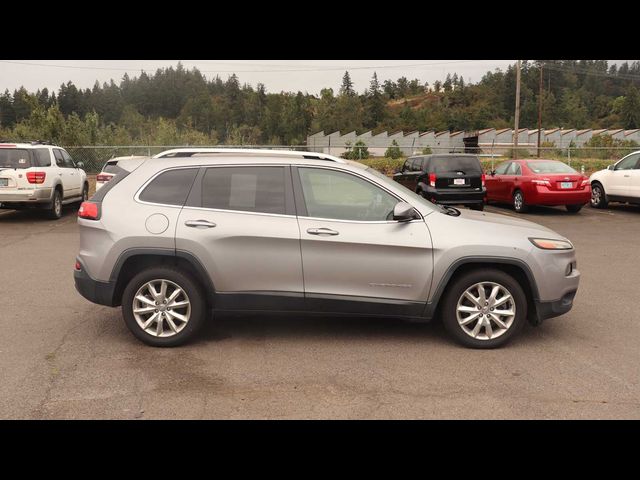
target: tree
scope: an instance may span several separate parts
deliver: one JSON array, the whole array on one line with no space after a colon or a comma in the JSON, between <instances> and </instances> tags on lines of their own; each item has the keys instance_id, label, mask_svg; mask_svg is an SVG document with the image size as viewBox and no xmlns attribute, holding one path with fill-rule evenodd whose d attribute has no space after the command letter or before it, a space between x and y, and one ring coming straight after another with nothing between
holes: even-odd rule
<instances>
[{"instance_id":1,"label":"tree","mask_svg":"<svg viewBox=\"0 0 640 480\"><path fill-rule=\"evenodd\" d=\"M366 95L365 102L365 114L364 127L372 129L384 121L385 109L385 102L381 92L380 84L379 83L376 72L374 72L372 79L370 83L370 87Z\"/></svg>"},{"instance_id":2,"label":"tree","mask_svg":"<svg viewBox=\"0 0 640 480\"><path fill-rule=\"evenodd\" d=\"M353 82L352 82L348 71L345 71L345 73L342 80L342 84L339 91L340 95L344 95L353 96L355 95L355 92L353 88Z\"/></svg>"},{"instance_id":3,"label":"tree","mask_svg":"<svg viewBox=\"0 0 640 480\"><path fill-rule=\"evenodd\" d=\"M385 157L389 158L394 159L400 158L402 155L402 153L396 141L397 140L393 140L391 145L385 152Z\"/></svg>"},{"instance_id":4,"label":"tree","mask_svg":"<svg viewBox=\"0 0 640 480\"><path fill-rule=\"evenodd\" d=\"M630 85L627 91L621 106L620 112L621 114L624 128L631 129L640 128L640 94L635 86Z\"/></svg>"}]
</instances>

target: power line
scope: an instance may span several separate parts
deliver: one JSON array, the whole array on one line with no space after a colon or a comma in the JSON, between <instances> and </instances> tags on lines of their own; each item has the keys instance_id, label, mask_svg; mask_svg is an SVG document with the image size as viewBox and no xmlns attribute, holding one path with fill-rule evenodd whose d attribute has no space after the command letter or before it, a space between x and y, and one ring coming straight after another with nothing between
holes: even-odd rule
<instances>
[{"instance_id":1,"label":"power line","mask_svg":"<svg viewBox=\"0 0 640 480\"><path fill-rule=\"evenodd\" d=\"M314 72L344 70L370 70L396 68L409 68L424 67L475 62L479 60L460 60L458 61L434 62L426 63L406 64L392 65L358 66L327 66L321 67L308 65L308 68L296 68L299 66L289 65L294 68L278 69L238 70L203 70L197 69L202 73L275 73L298 72ZM129 71L138 70L138 68L117 66L110 67L70 65L50 64L28 62L0 60L0 63L6 63L19 65L74 69L97 70L120 71ZM252 64L233 64L239 67ZM165 66L156 68L167 68ZM153 68L146 67L150 70ZM228 65L232 63L224 63Z\"/></svg>"}]
</instances>

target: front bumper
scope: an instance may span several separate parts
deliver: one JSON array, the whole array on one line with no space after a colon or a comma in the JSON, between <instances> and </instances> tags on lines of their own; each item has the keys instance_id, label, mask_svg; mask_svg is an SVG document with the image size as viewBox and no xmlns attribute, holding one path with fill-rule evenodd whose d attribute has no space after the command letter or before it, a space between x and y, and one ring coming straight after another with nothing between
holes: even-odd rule
<instances>
[{"instance_id":1,"label":"front bumper","mask_svg":"<svg viewBox=\"0 0 640 480\"><path fill-rule=\"evenodd\" d=\"M535 301L535 317L531 319L533 324L541 324L544 320L562 315L569 312L573 305L573 300L577 292L577 289L565 293L560 299L549 302L542 302L538 300Z\"/></svg>"},{"instance_id":2,"label":"front bumper","mask_svg":"<svg viewBox=\"0 0 640 480\"><path fill-rule=\"evenodd\" d=\"M81 270L74 270L74 280L76 290L86 299L97 304L112 307L118 306L114 300L116 283L114 282L103 282L92 279L86 272L81 262Z\"/></svg>"},{"instance_id":3,"label":"front bumper","mask_svg":"<svg viewBox=\"0 0 640 480\"><path fill-rule=\"evenodd\" d=\"M464 190L462 191L451 188L452 189L437 189L433 187L426 187L423 192L423 196L427 199L436 203L453 205L460 204L467 205L480 204L484 203L486 195L486 187L470 190Z\"/></svg>"}]
</instances>

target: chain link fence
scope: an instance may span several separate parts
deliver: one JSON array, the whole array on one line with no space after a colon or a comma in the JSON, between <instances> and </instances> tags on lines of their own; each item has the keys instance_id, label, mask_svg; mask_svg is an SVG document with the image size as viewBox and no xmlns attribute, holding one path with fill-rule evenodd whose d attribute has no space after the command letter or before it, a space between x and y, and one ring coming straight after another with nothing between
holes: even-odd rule
<instances>
[{"instance_id":1,"label":"chain link fence","mask_svg":"<svg viewBox=\"0 0 640 480\"><path fill-rule=\"evenodd\" d=\"M368 147L364 145L321 147L311 148L305 145L162 145L160 146L69 146L65 148L76 162L82 162L87 173L94 174L101 171L106 161L116 157L135 156L152 156L167 150L179 148L247 148L291 150L296 151L312 151L329 154L363 162L387 172L399 168L406 157L413 155L447 153L470 153L477 154L487 169L502 161L513 158L537 158L537 148L528 146L518 148L504 147L491 149L483 148L445 147L429 147L414 150L390 145L383 147ZM567 147L563 148L551 147L540 147L540 158L560 160L580 171L589 172L605 168L610 164L634 151L639 151L640 147Z\"/></svg>"}]
</instances>

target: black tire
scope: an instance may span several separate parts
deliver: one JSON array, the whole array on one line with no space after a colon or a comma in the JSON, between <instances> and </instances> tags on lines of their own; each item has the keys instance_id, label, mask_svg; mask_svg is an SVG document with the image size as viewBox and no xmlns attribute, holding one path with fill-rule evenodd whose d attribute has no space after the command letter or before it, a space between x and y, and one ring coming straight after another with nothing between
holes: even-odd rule
<instances>
[{"instance_id":1,"label":"black tire","mask_svg":"<svg viewBox=\"0 0 640 480\"><path fill-rule=\"evenodd\" d=\"M78 206L79 206L84 202L88 200L89 194L88 196L89 191L89 187L87 183L85 183L83 187L81 200L79 201Z\"/></svg>"},{"instance_id":2,"label":"black tire","mask_svg":"<svg viewBox=\"0 0 640 480\"><path fill-rule=\"evenodd\" d=\"M479 211L483 211L484 209L484 203L480 203L482 204L473 204L469 205L470 209L472 210Z\"/></svg>"},{"instance_id":3,"label":"black tire","mask_svg":"<svg viewBox=\"0 0 640 480\"><path fill-rule=\"evenodd\" d=\"M53 195L51 205L47 212L47 216L52 219L59 220L62 216L62 196L60 190L56 189Z\"/></svg>"},{"instance_id":4,"label":"black tire","mask_svg":"<svg viewBox=\"0 0 640 480\"><path fill-rule=\"evenodd\" d=\"M484 268L467 272L456 278L448 285L441 304L441 314L444 326L457 342L467 347L482 349L490 349L502 346L511 340L522 328L526 322L527 310L527 302L525 294L519 283L508 274L500 270ZM501 285L508 290L514 301L516 311L513 321L504 333L494 339L482 339L474 338L464 331L457 318L457 309L458 301L468 288L480 282L493 282ZM481 326L481 331L486 332L485 328Z\"/></svg>"},{"instance_id":5,"label":"black tire","mask_svg":"<svg viewBox=\"0 0 640 480\"><path fill-rule=\"evenodd\" d=\"M517 213L525 213L528 211L528 207L525 202L524 193L520 190L516 190L513 195L513 202L512 202L514 209Z\"/></svg>"},{"instance_id":6,"label":"black tire","mask_svg":"<svg viewBox=\"0 0 640 480\"><path fill-rule=\"evenodd\" d=\"M608 201L606 193L603 186L599 182L595 182L591 185L592 193L590 204L591 207L596 208L602 209L607 207Z\"/></svg>"},{"instance_id":7,"label":"black tire","mask_svg":"<svg viewBox=\"0 0 640 480\"><path fill-rule=\"evenodd\" d=\"M573 205L566 205L565 207L568 212L573 213L577 213L582 209L583 205L581 204L575 204Z\"/></svg>"},{"instance_id":8,"label":"black tire","mask_svg":"<svg viewBox=\"0 0 640 480\"><path fill-rule=\"evenodd\" d=\"M204 322L207 312L205 296L201 287L190 275L177 268L166 266L168 267L155 267L147 269L138 274L131 279L124 290L122 300L122 312L125 323L134 336L146 344L155 347L173 347L182 345L193 339ZM148 333L137 323L133 311L133 305L134 297L140 288L146 283L158 279L168 280L178 285L186 294L191 304L191 313L186 326L176 334L166 337L157 337Z\"/></svg>"}]
</instances>

